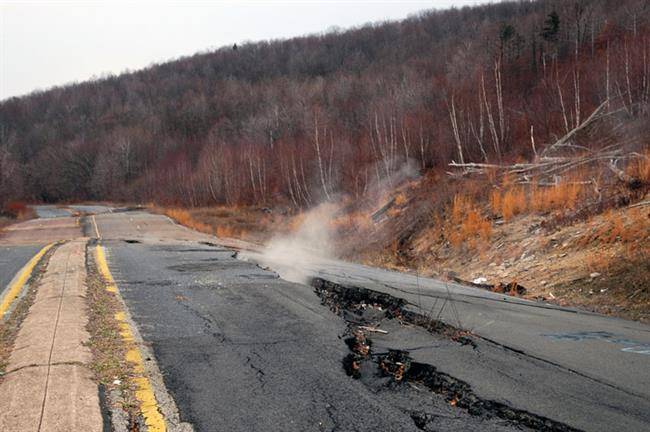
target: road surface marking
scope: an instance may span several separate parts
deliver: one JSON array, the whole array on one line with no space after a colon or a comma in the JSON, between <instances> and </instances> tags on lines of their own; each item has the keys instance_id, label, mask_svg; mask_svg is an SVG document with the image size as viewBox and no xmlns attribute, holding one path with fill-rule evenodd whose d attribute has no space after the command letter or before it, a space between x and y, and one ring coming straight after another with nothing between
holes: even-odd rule
<instances>
[{"instance_id":1,"label":"road surface marking","mask_svg":"<svg viewBox=\"0 0 650 432\"><path fill-rule=\"evenodd\" d=\"M92 215L92 220L96 236L99 239L101 239L101 236L99 232L95 217L95 215Z\"/></svg>"},{"instance_id":2,"label":"road surface marking","mask_svg":"<svg viewBox=\"0 0 650 432\"><path fill-rule=\"evenodd\" d=\"M639 354L650 355L650 344L621 337L609 332L603 331L585 331L581 332L552 334L542 334L554 340L578 342L594 340L603 341L626 346L627 347L621 349L621 351Z\"/></svg>"},{"instance_id":3,"label":"road surface marking","mask_svg":"<svg viewBox=\"0 0 650 432\"><path fill-rule=\"evenodd\" d=\"M114 317L117 321L122 339L129 347L125 355L125 359L134 365L134 371L138 376L133 378L136 385L135 395L139 402L143 416L149 432L166 432L166 427L165 422L160 411L151 383L145 372L144 363L141 352L136 345L134 334L127 320L125 312L121 311L116 313ZM96 245L96 257L99 270L107 284L106 290L119 296L120 295L115 282L110 272L106 258L105 251L102 246Z\"/></svg>"},{"instance_id":4,"label":"road surface marking","mask_svg":"<svg viewBox=\"0 0 650 432\"><path fill-rule=\"evenodd\" d=\"M0 319L3 317L14 301L19 295L31 275L34 268L43 256L55 243L51 243L43 248L22 268L8 288L6 293L0 304Z\"/></svg>"}]
</instances>

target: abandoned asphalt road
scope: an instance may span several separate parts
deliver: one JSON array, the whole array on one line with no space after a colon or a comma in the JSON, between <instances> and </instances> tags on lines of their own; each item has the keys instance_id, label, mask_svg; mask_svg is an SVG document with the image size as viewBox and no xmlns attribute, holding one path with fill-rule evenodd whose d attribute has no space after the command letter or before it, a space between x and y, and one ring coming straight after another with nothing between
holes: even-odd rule
<instances>
[{"instance_id":1,"label":"abandoned asphalt road","mask_svg":"<svg viewBox=\"0 0 650 432\"><path fill-rule=\"evenodd\" d=\"M176 399L183 418L208 431L217 422L235 430L271 428L299 430L338 427L342 430L407 430L414 425L409 412L421 410L391 399L363 380L353 380L343 373L342 360L349 351L343 340L346 323L321 304L312 287L287 282L252 264L235 259L231 251L201 243L217 242L212 238L166 222L164 217L138 212L98 215L96 220L109 254L109 259L127 304L146 341L151 343L171 394ZM650 329L640 324L538 304L461 286L448 286L432 280L335 261L316 264L311 275L349 286L363 287L401 298L428 311L441 311L439 318L478 334L476 349L411 328L372 336L375 345L408 350L415 361L434 365L439 371L470 384L480 399L503 402L508 406L584 430L647 429L650 419L648 380L650 368ZM440 422L451 417L430 412L430 429L458 429ZM414 405L420 394L404 396ZM457 409L453 417L467 413ZM484 423L485 417L469 417ZM492 427L506 427L497 421Z\"/></svg>"},{"instance_id":2,"label":"abandoned asphalt road","mask_svg":"<svg viewBox=\"0 0 650 432\"><path fill-rule=\"evenodd\" d=\"M61 217L47 232L51 236L95 236L106 249L110 269L143 340L150 345L168 391L175 401L182 421L191 423L197 431L234 430L384 431L451 430L644 431L650 429L650 328L641 324L535 303L474 289L337 261L323 261L304 267L309 278L317 277L313 286L290 282L277 276L287 272L279 263L266 263L272 269L264 269L254 263L261 257L249 253L245 261L214 238L176 225L165 217L140 211L113 212L97 209L101 213L78 224Z\"/></svg>"},{"instance_id":3,"label":"abandoned asphalt road","mask_svg":"<svg viewBox=\"0 0 650 432\"><path fill-rule=\"evenodd\" d=\"M39 218L49 218L66 217L70 216L72 212L70 210L53 205L37 205L32 207Z\"/></svg>"},{"instance_id":4,"label":"abandoned asphalt road","mask_svg":"<svg viewBox=\"0 0 650 432\"><path fill-rule=\"evenodd\" d=\"M202 431L221 430L240 431L263 430L359 430L378 431L417 430L408 411L425 410L440 418L436 426L445 430L510 430L494 420L486 421L453 409L440 398L426 406L420 401L414 406L387 403L383 395L373 393L360 382L347 377L340 365L348 350L339 338L345 330L345 324L323 306L310 288L280 280L275 274L234 258L231 250L199 245L146 245L106 241L113 272L127 305L145 340L151 344L168 389L175 399L183 419Z\"/></svg>"},{"instance_id":5,"label":"abandoned asphalt road","mask_svg":"<svg viewBox=\"0 0 650 432\"><path fill-rule=\"evenodd\" d=\"M348 286L363 287L405 299L415 308L424 310L451 325L468 330L485 339L563 367L614 388L622 389L630 393L646 399L650 398L650 328L643 324L517 298L451 283L334 260L307 260L301 266L308 277L318 277ZM257 254L247 254L255 261L259 261L276 269L282 274L286 272L294 274L281 263L276 263Z\"/></svg>"},{"instance_id":6,"label":"abandoned asphalt road","mask_svg":"<svg viewBox=\"0 0 650 432\"><path fill-rule=\"evenodd\" d=\"M41 249L41 245L25 245L23 246L0 246L0 299L14 277L29 260Z\"/></svg>"}]
</instances>

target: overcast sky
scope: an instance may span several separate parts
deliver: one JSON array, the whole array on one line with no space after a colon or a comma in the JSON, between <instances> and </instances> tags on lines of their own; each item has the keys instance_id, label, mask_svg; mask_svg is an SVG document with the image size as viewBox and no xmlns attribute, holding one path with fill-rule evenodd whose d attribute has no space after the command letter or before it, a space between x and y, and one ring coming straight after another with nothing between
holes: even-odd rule
<instances>
[{"instance_id":1,"label":"overcast sky","mask_svg":"<svg viewBox=\"0 0 650 432\"><path fill-rule=\"evenodd\" d=\"M234 43L283 38L325 31L335 26L343 29L371 22L400 19L424 9L457 7L488 2L484 0L377 1L203 1L131 1L127 2L117 1L0 1L0 99L26 94L35 90L87 79L106 73L120 73L127 69L138 69L155 62L159 62Z\"/></svg>"}]
</instances>

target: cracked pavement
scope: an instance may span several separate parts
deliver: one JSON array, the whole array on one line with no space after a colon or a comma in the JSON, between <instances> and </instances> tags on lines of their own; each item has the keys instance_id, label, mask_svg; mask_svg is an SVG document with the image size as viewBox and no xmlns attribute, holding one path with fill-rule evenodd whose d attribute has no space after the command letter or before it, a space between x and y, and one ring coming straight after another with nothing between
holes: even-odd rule
<instances>
[{"instance_id":1,"label":"cracked pavement","mask_svg":"<svg viewBox=\"0 0 650 432\"><path fill-rule=\"evenodd\" d=\"M228 430L419 430L412 414L436 417L435 427L441 430L509 430L514 426L498 419L473 416L452 406L436 393L369 386L346 375L341 364L348 351L343 339L347 324L321 304L312 287L283 280L274 272L236 258L230 249L205 244L218 242L213 237L168 225L164 217L139 213L96 216L113 271L127 304L146 341L151 344L171 395L176 399L182 420L193 423L196 429L210 431L223 424ZM650 329L641 324L558 308L456 285L449 290L440 282L348 263L330 262L309 271L315 276L404 298L413 310L418 303L449 301L440 318L453 326L458 321L476 331L477 350L412 327L397 326L386 335L372 335L375 343L386 348L415 348L412 357L466 382L482 397L544 416L577 429L600 431L624 426L627 430L645 430L650 423L647 388L643 385L650 362L649 355L620 351L626 346L595 338L559 341L545 334L601 329L627 336L643 344L650 342ZM600 380L603 369L609 375ZM586 356L597 354L601 360Z\"/></svg>"},{"instance_id":2,"label":"cracked pavement","mask_svg":"<svg viewBox=\"0 0 650 432\"><path fill-rule=\"evenodd\" d=\"M312 286L282 280L283 269L271 263L272 270L238 259L234 250L218 245L221 240L178 226L165 217L140 211L118 211L102 206L75 206L76 211L98 213L78 223L69 217L57 217L64 210L47 208L40 211L51 220L46 226L41 218L15 227L0 238L8 272L28 257L30 249L19 249L43 236L66 239L99 234L112 273L137 330L152 354L143 360L159 368L164 385L177 406L180 421L191 423L196 431L232 430L359 431L475 430L480 431L531 430L516 421L455 406L446 396L418 381L392 382L374 370L357 380L347 375L342 362L350 352L345 340L349 335L349 315L339 316L322 303ZM358 287L405 301L404 311L427 312L448 325L470 330L471 344L463 344L454 339L396 319L382 319L374 323L387 333L369 333L373 353L385 353L391 350L408 350L411 360L468 385L478 398L555 422L550 427L534 430L643 431L650 426L650 373L650 328L641 324L522 300L463 286L337 261L323 261L306 270L310 277L319 277L351 289ZM27 242L11 242L25 226L35 232Z\"/></svg>"}]
</instances>

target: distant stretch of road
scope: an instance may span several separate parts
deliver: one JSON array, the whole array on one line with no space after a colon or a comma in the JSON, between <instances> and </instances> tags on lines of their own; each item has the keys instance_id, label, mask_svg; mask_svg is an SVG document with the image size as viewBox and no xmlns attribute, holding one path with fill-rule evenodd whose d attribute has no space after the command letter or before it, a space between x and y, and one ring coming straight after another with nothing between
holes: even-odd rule
<instances>
[{"instance_id":1,"label":"distant stretch of road","mask_svg":"<svg viewBox=\"0 0 650 432\"><path fill-rule=\"evenodd\" d=\"M69 209L63 208L53 205L38 205L33 207L34 211L35 210L37 217L42 218L46 218L67 217L71 215L71 211Z\"/></svg>"},{"instance_id":2,"label":"distant stretch of road","mask_svg":"<svg viewBox=\"0 0 650 432\"><path fill-rule=\"evenodd\" d=\"M394 319L381 321L382 331L370 332L372 356L384 355L391 350L407 351L413 364L426 365L430 373L483 401L481 412L469 412L453 399L418 382L391 384L375 369L358 380L347 375L342 364L350 353L348 323L323 304L311 286L280 279L288 270L282 263L267 262L253 251L243 261L230 246L237 245L179 226L165 217L141 211L118 211L102 205L96 208L72 206L69 212L98 213L79 221L70 215L52 217L53 209L36 209L44 218L0 236L0 258L3 272L12 273L45 241L90 235L106 248L110 270L144 341L151 346L166 387L179 409L180 418L200 431L224 430L235 431L261 430L314 431L522 430L526 416L547 422L547 430L630 431L650 430L650 327L642 324L514 298L459 285L338 261L320 260L303 269L311 277L318 277L352 290L362 288L408 302L405 310L426 314L468 332L472 345ZM361 300L358 307L365 308L372 300ZM507 421L509 409L517 421Z\"/></svg>"}]
</instances>

